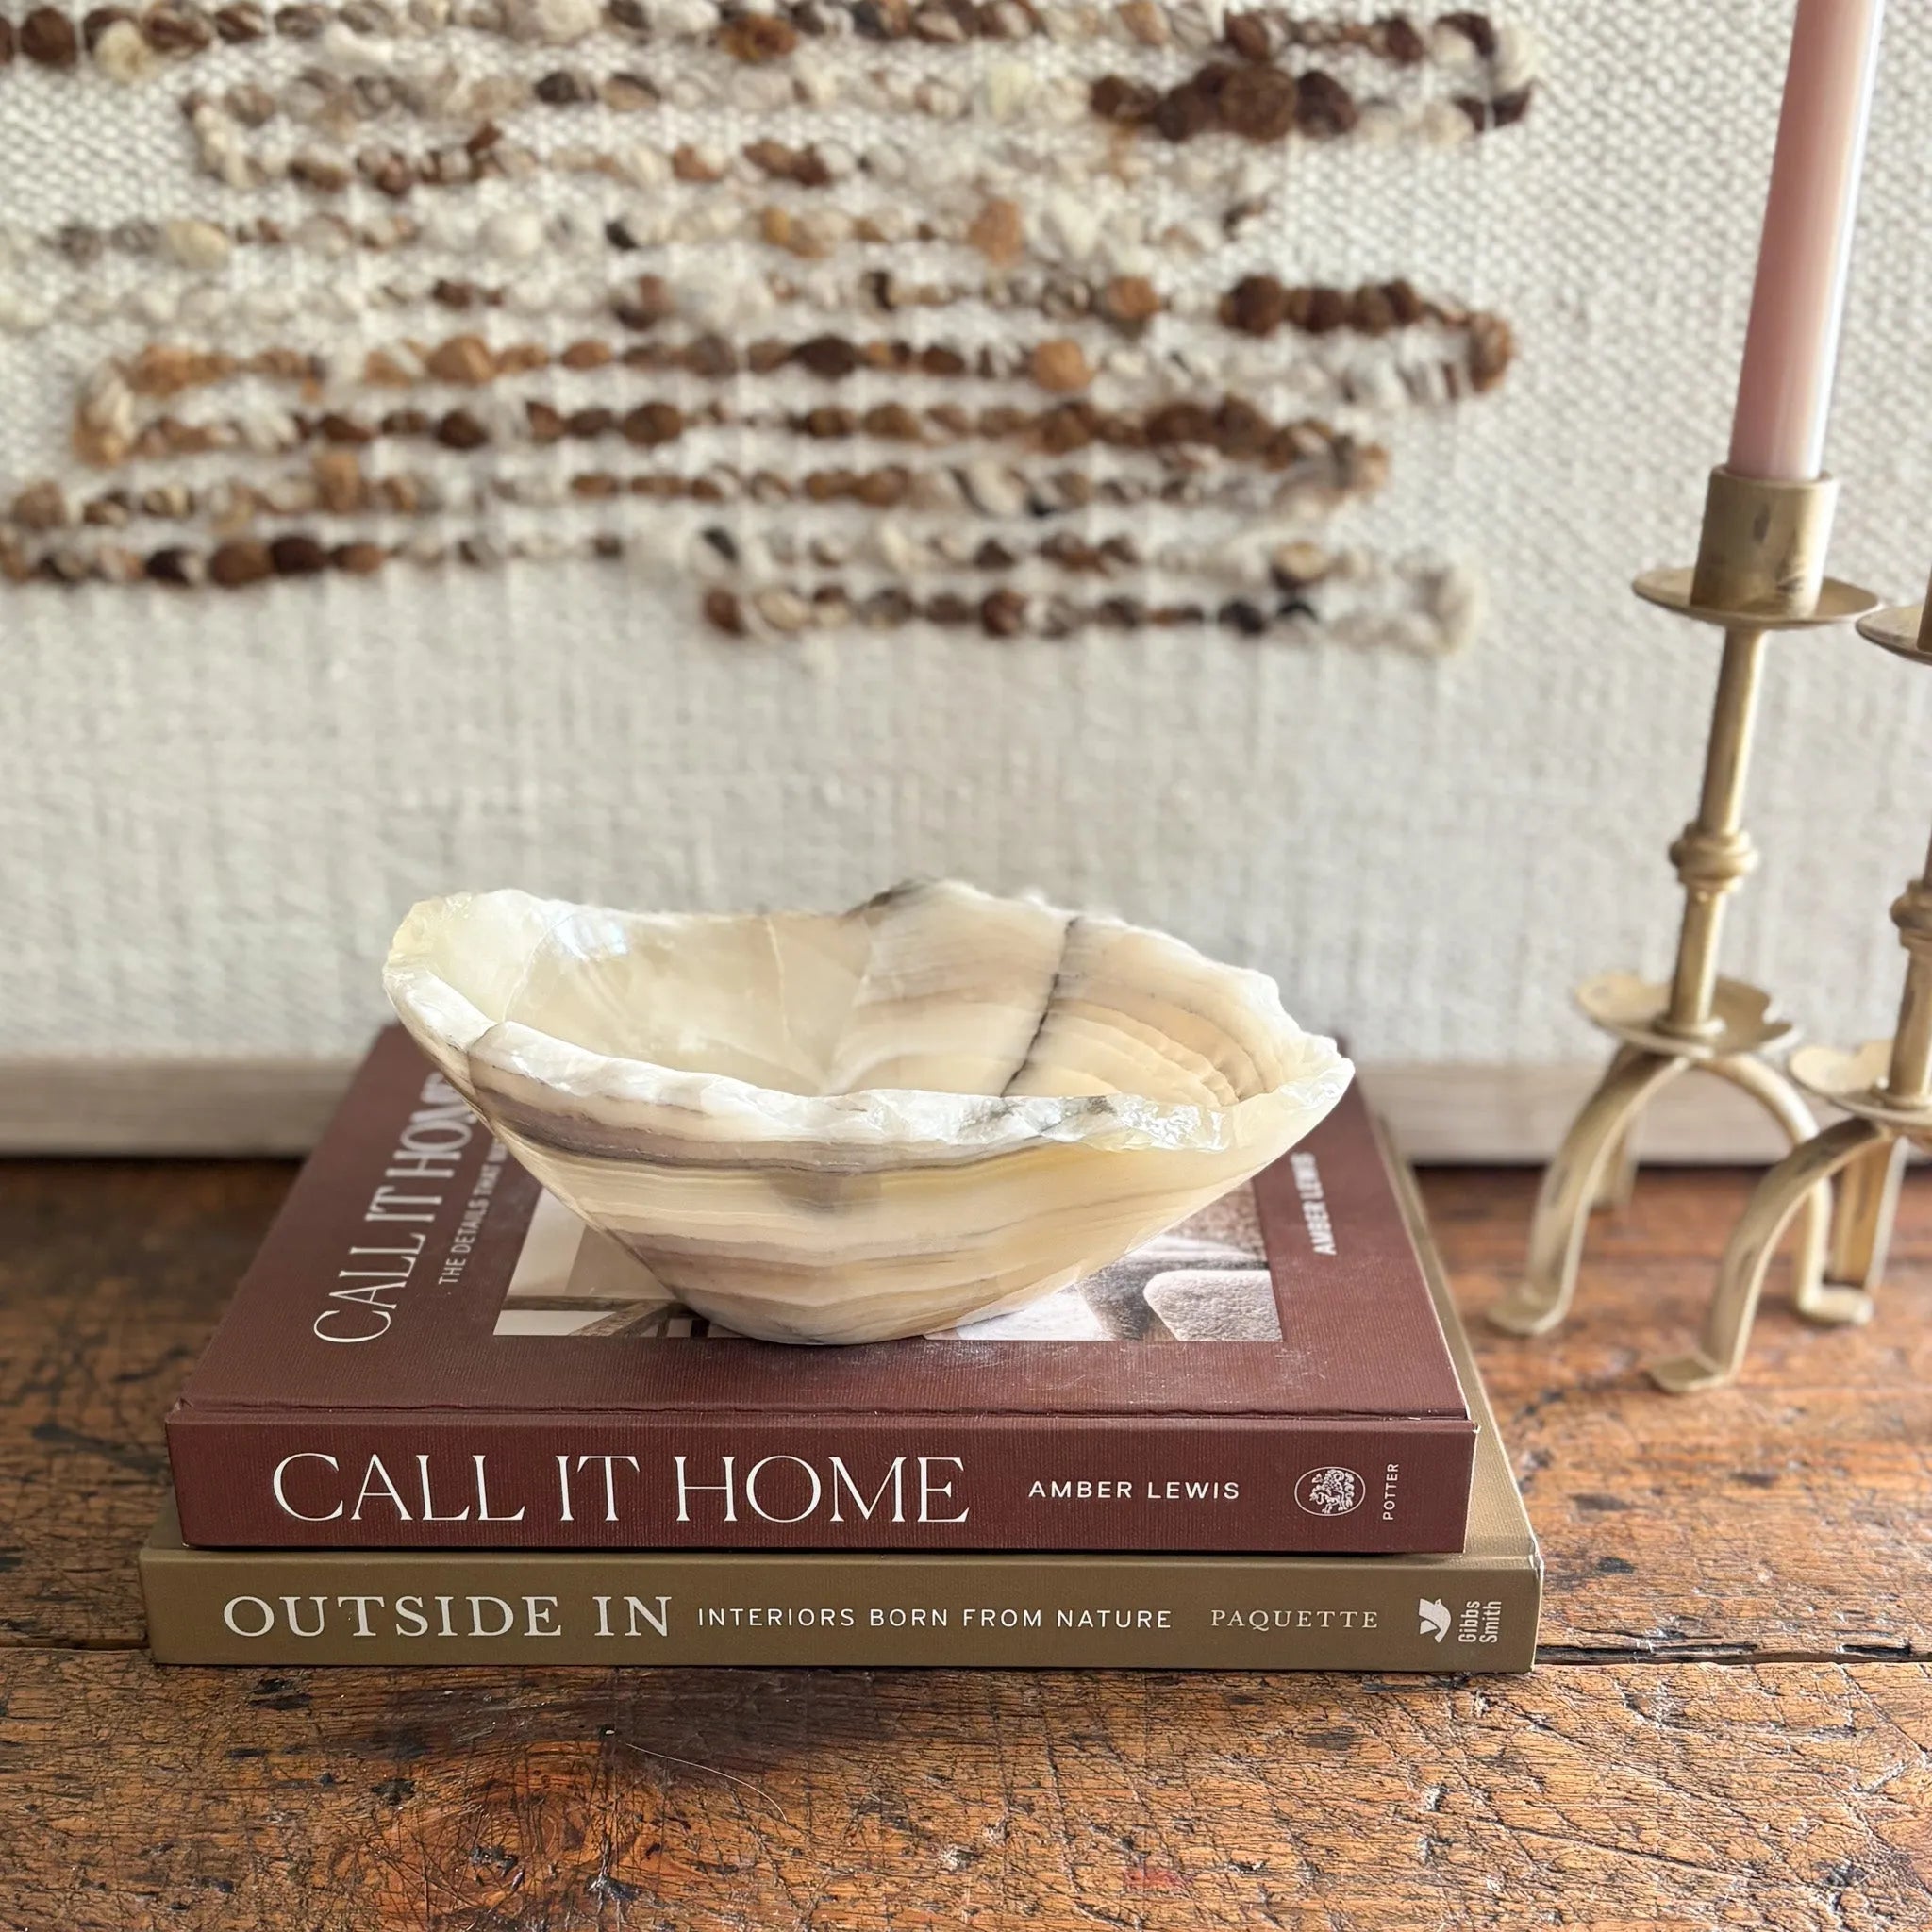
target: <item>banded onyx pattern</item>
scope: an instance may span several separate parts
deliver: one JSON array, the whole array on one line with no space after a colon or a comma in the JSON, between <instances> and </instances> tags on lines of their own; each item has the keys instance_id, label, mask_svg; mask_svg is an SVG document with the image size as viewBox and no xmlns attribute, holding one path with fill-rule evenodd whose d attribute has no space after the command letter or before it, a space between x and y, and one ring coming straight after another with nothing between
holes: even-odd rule
<instances>
[{"instance_id":1,"label":"banded onyx pattern","mask_svg":"<svg viewBox=\"0 0 1932 1932\"><path fill-rule=\"evenodd\" d=\"M1097 1271L1253 1175L1310 1130L1342 1094L1353 1071L1332 1041L1296 1027L1266 975L1216 963L1169 935L947 882L902 886L843 914L635 915L498 891L420 904L395 936L384 980L403 1023L527 1168L589 1223L642 1261L677 1301L737 1333L783 1341L864 1341L928 1332L1038 1299Z\"/></svg>"}]
</instances>

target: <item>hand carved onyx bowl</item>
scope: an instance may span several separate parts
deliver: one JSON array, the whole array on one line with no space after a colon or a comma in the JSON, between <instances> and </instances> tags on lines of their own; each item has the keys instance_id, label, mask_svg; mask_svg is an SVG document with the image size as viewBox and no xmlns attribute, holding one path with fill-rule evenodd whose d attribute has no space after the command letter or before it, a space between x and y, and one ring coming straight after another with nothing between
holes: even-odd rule
<instances>
[{"instance_id":1,"label":"hand carved onyx bowl","mask_svg":"<svg viewBox=\"0 0 1932 1932\"><path fill-rule=\"evenodd\" d=\"M1165 934L945 882L900 886L841 915L684 916L624 913L505 891L458 894L417 905L397 932L384 974L388 994L413 1036L525 1165L590 1224L625 1246L689 1307L741 1334L791 1342L852 1342L924 1333L1026 1303L1099 1269L1261 1169L1310 1130L1341 1097L1354 1070L1329 1040L1299 1030L1266 975L1219 964Z\"/></svg>"}]
</instances>

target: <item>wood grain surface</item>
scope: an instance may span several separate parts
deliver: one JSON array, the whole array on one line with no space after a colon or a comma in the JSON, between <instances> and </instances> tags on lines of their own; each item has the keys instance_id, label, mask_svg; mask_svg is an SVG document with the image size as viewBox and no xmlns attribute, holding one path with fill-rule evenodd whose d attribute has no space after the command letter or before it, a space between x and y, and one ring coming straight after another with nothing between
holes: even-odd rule
<instances>
[{"instance_id":1,"label":"wood grain surface","mask_svg":"<svg viewBox=\"0 0 1932 1932\"><path fill-rule=\"evenodd\" d=\"M1817 1928L1926 1924L1932 1712L1915 1667L1831 1665L1553 1668L1526 1682L1071 1674L158 1672L140 1656L33 1652L10 1670L7 1796L26 1853L11 1907L20 1924L63 1928L237 1923L359 1932L369 1927L672 1927L699 1932L798 1926L1298 1927L1743 1923Z\"/></svg>"},{"instance_id":2,"label":"wood grain surface","mask_svg":"<svg viewBox=\"0 0 1932 1932\"><path fill-rule=\"evenodd\" d=\"M1910 1180L1881 1320L1868 1331L1814 1332L1774 1302L1739 1389L1688 1401L1657 1395L1639 1364L1688 1333L1749 1177L1724 1172L1648 1175L1633 1207L1599 1226L1574 1319L1556 1339L1524 1344L1477 1330L1478 1349L1550 1562L1542 1664L1524 1680L955 1673L158 1671L145 1660L132 1560L164 1481L161 1416L287 1186L280 1164L37 1163L0 1167L0 1926L38 1932L153 1926L563 1932L563 1928L1077 1927L1699 1925L1907 1928L1932 1924L1932 1653L1926 1607L1932 1463L1932 1174ZM1480 1308L1519 1263L1533 1175L1441 1170L1424 1187L1464 1308Z\"/></svg>"}]
</instances>

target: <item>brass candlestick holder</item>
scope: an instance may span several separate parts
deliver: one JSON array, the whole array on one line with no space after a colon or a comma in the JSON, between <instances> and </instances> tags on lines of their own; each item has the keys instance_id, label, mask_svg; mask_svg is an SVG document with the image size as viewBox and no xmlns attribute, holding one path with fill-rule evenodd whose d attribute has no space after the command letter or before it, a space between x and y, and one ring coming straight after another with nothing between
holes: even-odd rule
<instances>
[{"instance_id":1,"label":"brass candlestick holder","mask_svg":"<svg viewBox=\"0 0 1932 1932\"><path fill-rule=\"evenodd\" d=\"M1774 631L1811 628L1857 619L1878 605L1872 593L1824 575L1824 564L1838 487L1831 477L1785 483L1747 478L1719 467L1710 475L1696 565L1645 573L1633 585L1639 597L1725 633L1698 811L1669 851L1686 897L1674 976L1665 984L1617 972L1586 981L1575 995L1586 1016L1619 1042L1607 1072L1573 1124L1545 1173L1534 1213L1525 1279L1489 1312L1494 1324L1521 1336L1543 1333L1562 1321L1572 1305L1590 1212L1626 1201L1636 1174L1631 1133L1645 1106L1666 1086L1691 1070L1715 1074L1757 1099L1795 1145L1809 1141L1817 1127L1803 1096L1764 1054L1790 1039L1791 1024L1772 1014L1769 994L1716 970L1724 902L1756 864L1756 850L1740 821L1765 641ZM1827 1323L1865 1321L1871 1312L1854 1243L1830 1254L1829 1181L1818 1181L1793 1202L1806 1209L1796 1263L1797 1304L1809 1318ZM1674 1360L1651 1371L1667 1390L1701 1387L1707 1375Z\"/></svg>"},{"instance_id":2,"label":"brass candlestick holder","mask_svg":"<svg viewBox=\"0 0 1932 1932\"><path fill-rule=\"evenodd\" d=\"M1787 1223L1818 1188L1840 1176L1838 1257L1850 1292L1863 1291L1866 1311L1885 1267L1903 1164L1910 1146L1932 1147L1932 849L1924 869L1890 908L1908 958L1895 1034L1850 1052L1811 1046L1793 1056L1790 1071L1799 1085L1848 1116L1798 1145L1761 1179L1724 1251L1700 1345L1694 1354L1671 1366L1676 1388L1705 1388L1730 1380L1741 1365L1769 1262ZM1915 663L1932 666L1932 600L1925 605L1890 608L1868 617L1857 625L1865 639Z\"/></svg>"}]
</instances>

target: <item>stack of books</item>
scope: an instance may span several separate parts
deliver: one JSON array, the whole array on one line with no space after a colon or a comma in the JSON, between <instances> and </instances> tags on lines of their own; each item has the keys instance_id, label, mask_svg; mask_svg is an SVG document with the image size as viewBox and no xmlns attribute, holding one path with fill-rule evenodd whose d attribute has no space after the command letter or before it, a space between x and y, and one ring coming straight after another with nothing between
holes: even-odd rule
<instances>
[{"instance_id":1,"label":"stack of books","mask_svg":"<svg viewBox=\"0 0 1932 1932\"><path fill-rule=\"evenodd\" d=\"M381 1037L304 1172L167 1424L175 1495L140 1557L154 1657L187 1664L494 1663L1526 1670L1534 1660L1541 1558L1408 1177L1354 1091L1303 1144L1251 1183L1096 1274L1026 1308L920 1340L842 1348L789 1348L728 1335L667 1299L650 1274L564 1209L516 1164L397 1028Z\"/></svg>"}]
</instances>

